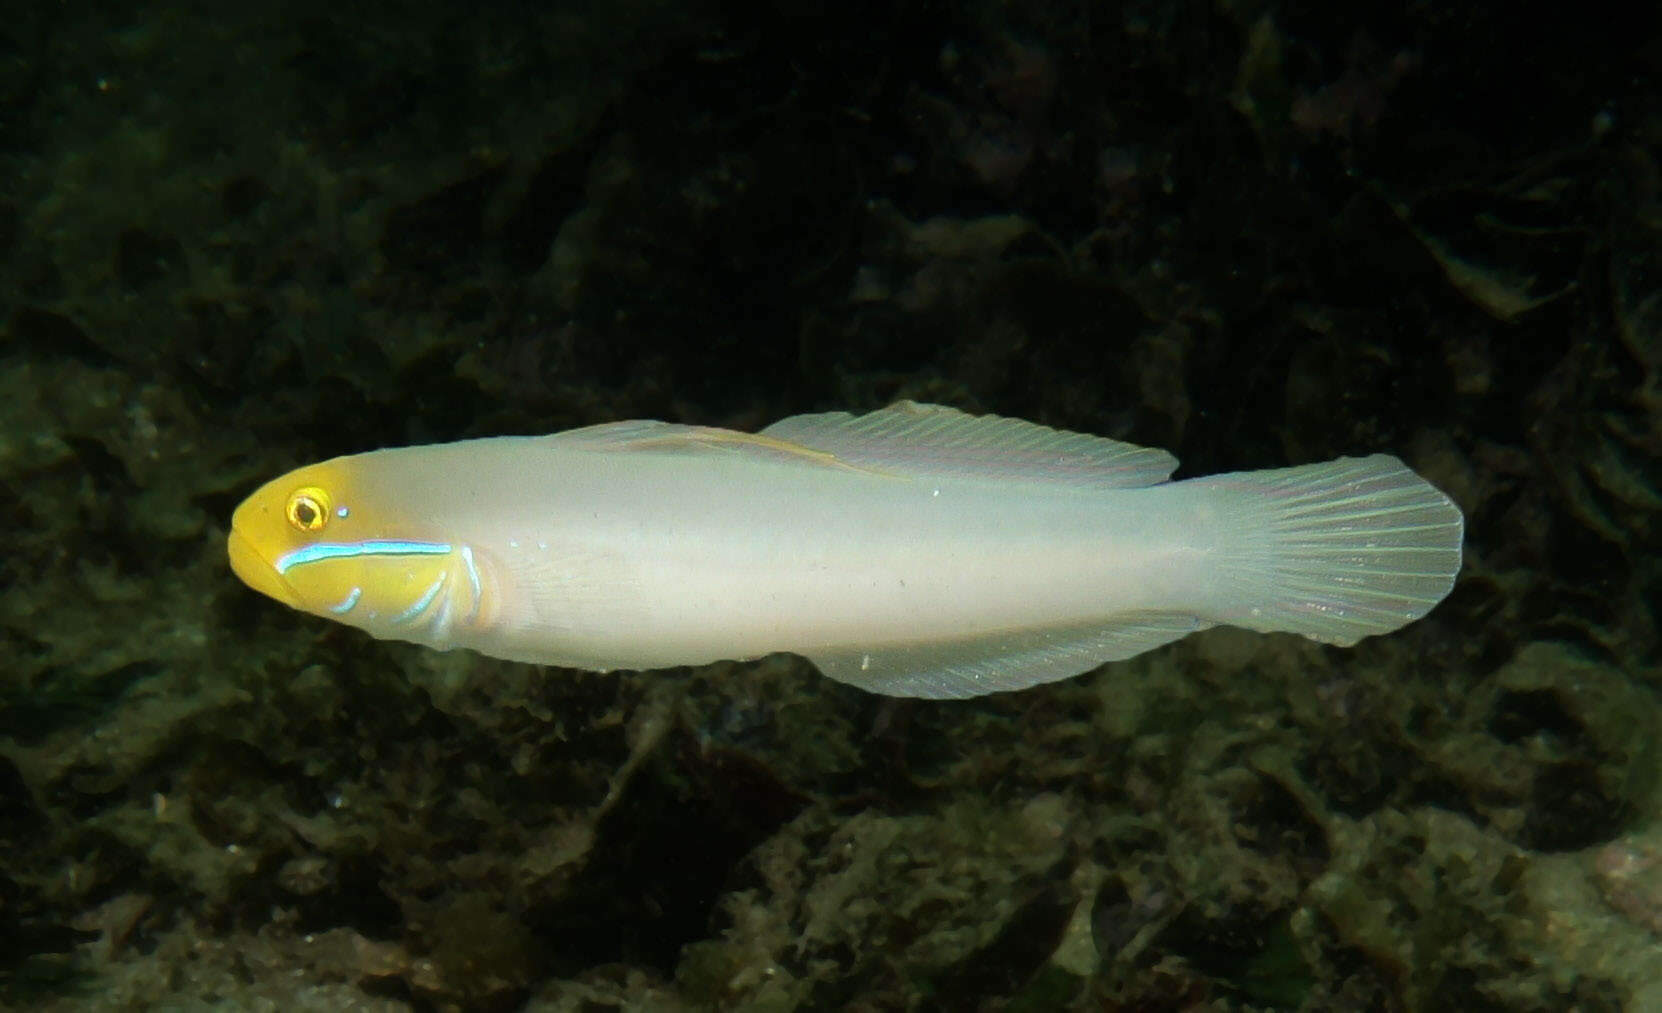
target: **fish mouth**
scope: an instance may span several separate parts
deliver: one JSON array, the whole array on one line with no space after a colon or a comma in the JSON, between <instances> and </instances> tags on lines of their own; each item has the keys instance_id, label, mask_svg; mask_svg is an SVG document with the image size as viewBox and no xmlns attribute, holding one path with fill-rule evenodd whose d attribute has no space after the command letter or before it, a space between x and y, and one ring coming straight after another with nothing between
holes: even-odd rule
<instances>
[{"instance_id":1,"label":"fish mouth","mask_svg":"<svg viewBox=\"0 0 1662 1013\"><path fill-rule=\"evenodd\" d=\"M293 608L301 608L299 600L292 590L277 572L272 563L263 557L248 538L233 527L227 538L227 550L230 566L237 577L254 590Z\"/></svg>"}]
</instances>

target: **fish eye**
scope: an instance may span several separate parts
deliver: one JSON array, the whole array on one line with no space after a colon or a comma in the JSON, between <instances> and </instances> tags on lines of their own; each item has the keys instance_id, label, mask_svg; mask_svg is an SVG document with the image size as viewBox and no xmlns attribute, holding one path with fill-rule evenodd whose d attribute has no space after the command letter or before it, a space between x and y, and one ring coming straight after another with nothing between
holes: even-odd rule
<instances>
[{"instance_id":1,"label":"fish eye","mask_svg":"<svg viewBox=\"0 0 1662 1013\"><path fill-rule=\"evenodd\" d=\"M319 530L327 523L329 512L329 496L323 489L316 487L304 487L292 493L288 499L285 513L290 524L298 530L305 532L313 532Z\"/></svg>"}]
</instances>

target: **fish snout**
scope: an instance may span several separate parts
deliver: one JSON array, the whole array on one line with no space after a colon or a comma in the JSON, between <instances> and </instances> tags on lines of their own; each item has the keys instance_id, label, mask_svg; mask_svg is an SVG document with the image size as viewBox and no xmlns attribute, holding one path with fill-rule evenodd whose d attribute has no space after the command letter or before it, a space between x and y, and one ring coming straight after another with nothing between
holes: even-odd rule
<instances>
[{"instance_id":1,"label":"fish snout","mask_svg":"<svg viewBox=\"0 0 1662 1013\"><path fill-rule=\"evenodd\" d=\"M227 551L230 565L236 576L252 589L292 608L300 608L301 604L293 591L278 573L274 565L261 554L247 537L233 527L227 538Z\"/></svg>"}]
</instances>

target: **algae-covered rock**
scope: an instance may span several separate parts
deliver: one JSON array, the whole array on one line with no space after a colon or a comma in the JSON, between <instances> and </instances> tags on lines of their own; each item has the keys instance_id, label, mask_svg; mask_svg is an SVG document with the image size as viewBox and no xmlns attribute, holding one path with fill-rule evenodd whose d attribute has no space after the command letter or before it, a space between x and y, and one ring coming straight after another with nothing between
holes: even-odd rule
<instances>
[{"instance_id":1,"label":"algae-covered rock","mask_svg":"<svg viewBox=\"0 0 1662 1013\"><path fill-rule=\"evenodd\" d=\"M0 863L0 1006L19 1009L626 1010L690 1009L1608 1010L1662 1007L1656 607L1662 509L1662 141L1654 16L1627 10L1354 9L1312 4L604 4L356 6L22 4L0 21ZM793 656L657 673L570 672L387 644L283 610L238 586L223 560L228 514L255 485L297 464L370 448L646 417L751 429L796 412L873 408L906 396L1172 449L1185 477L1379 452L1396 454L1449 492L1467 517L1466 561L1454 593L1420 623L1348 649L1218 628L1078 680L964 702L885 700L830 681Z\"/></svg>"}]
</instances>

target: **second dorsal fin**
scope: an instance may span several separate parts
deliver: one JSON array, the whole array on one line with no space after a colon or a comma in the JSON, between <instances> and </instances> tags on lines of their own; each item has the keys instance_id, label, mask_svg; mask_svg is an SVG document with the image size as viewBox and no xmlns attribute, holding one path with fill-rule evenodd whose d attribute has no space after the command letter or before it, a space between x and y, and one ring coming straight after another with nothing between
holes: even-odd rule
<instances>
[{"instance_id":1,"label":"second dorsal fin","mask_svg":"<svg viewBox=\"0 0 1662 1013\"><path fill-rule=\"evenodd\" d=\"M975 416L951 407L902 401L880 410L857 416L844 411L790 416L764 429L760 435L831 454L845 464L912 475L1059 482L1104 488L1132 488L1164 483L1179 463L1169 452L1089 435L1059 430L1026 421L991 415Z\"/></svg>"}]
</instances>

